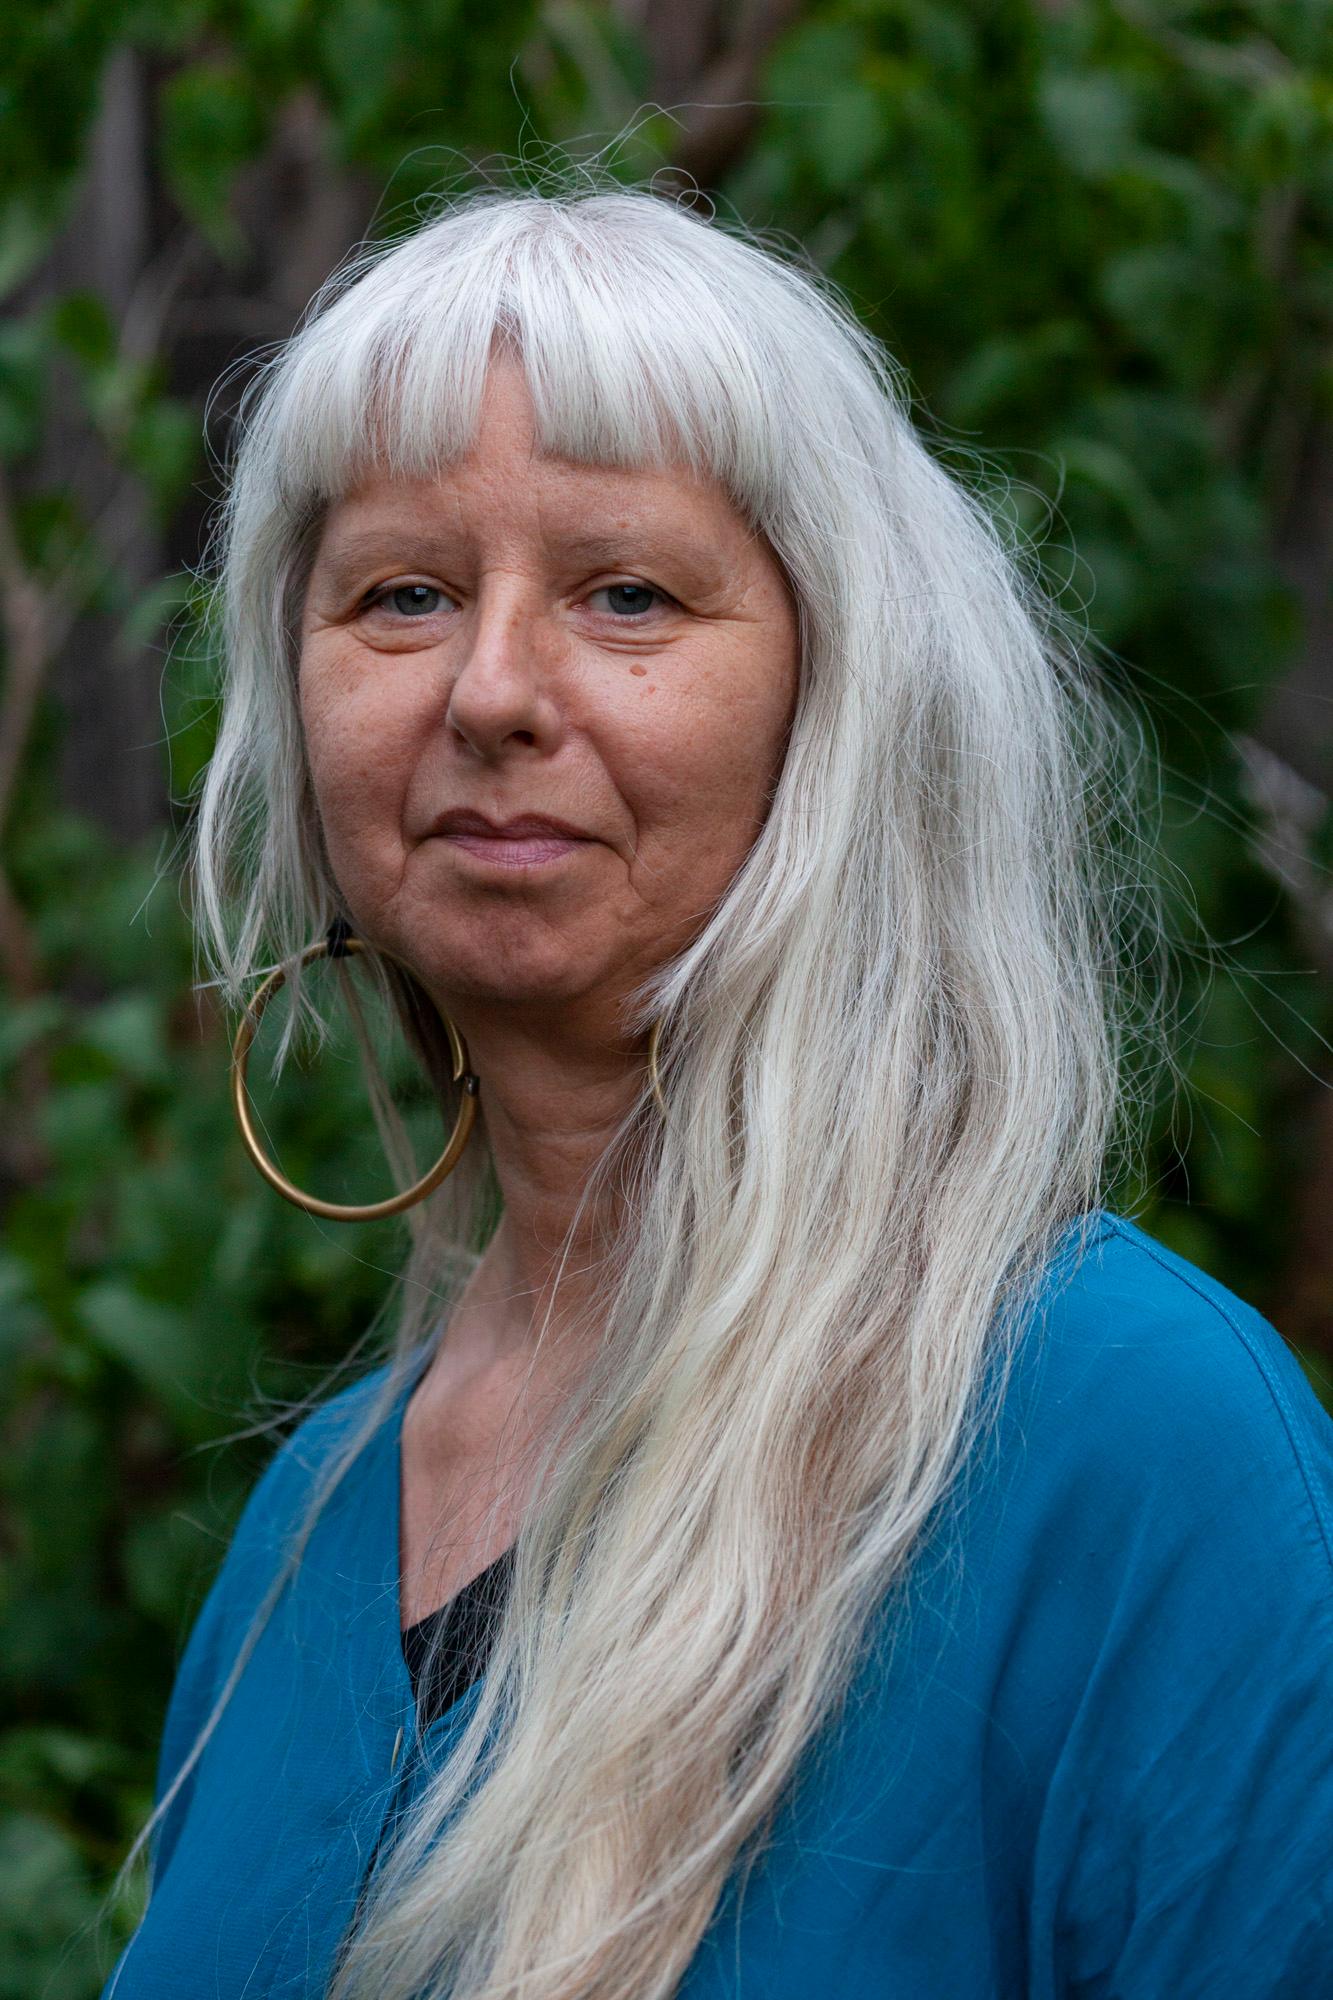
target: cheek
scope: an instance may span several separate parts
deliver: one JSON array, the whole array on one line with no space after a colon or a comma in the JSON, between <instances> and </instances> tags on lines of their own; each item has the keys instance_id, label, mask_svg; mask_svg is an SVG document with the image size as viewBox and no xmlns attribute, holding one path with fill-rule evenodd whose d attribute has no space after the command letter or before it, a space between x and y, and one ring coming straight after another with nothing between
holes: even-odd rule
<instances>
[{"instance_id":1,"label":"cheek","mask_svg":"<svg viewBox=\"0 0 1333 2000\"><path fill-rule=\"evenodd\" d=\"M742 861L764 821L781 763L795 695L795 667L781 654L770 672L737 674L720 670L700 678L674 697L663 674L645 683L636 745L640 782L643 835L660 849L669 847L681 869L690 872L696 888L704 878L715 890Z\"/></svg>"},{"instance_id":2,"label":"cheek","mask_svg":"<svg viewBox=\"0 0 1333 2000\"><path fill-rule=\"evenodd\" d=\"M350 891L353 877L385 867L401 849L401 803L409 769L407 751L410 732L382 687L333 672L303 669L299 684L301 723L316 802L331 862L343 888Z\"/></svg>"}]
</instances>

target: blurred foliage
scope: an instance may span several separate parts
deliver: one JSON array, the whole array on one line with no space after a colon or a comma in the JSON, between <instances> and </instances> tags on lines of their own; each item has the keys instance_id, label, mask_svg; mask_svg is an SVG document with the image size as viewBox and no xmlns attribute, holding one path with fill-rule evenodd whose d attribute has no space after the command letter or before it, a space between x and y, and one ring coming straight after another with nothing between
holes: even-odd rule
<instances>
[{"instance_id":1,"label":"blurred foliage","mask_svg":"<svg viewBox=\"0 0 1333 2000\"><path fill-rule=\"evenodd\" d=\"M1123 1199L1158 1234L1262 1304L1289 1256L1307 1074L1333 1021L1296 910L1253 856L1234 749L1302 638L1274 553L1305 422L1329 406L1333 102L1327 9L1290 0L1233 5L814 0L773 50L761 87L768 110L717 192L723 213L806 244L903 362L933 446L967 478L982 454L999 511L1150 708L1171 772L1163 829L1180 932L1186 1121L1162 1093L1146 1176ZM192 986L192 949L171 860L185 807L159 847L125 849L58 800L56 707L40 704L8 814L4 865L20 927L0 1016L5 1101L0 1621L0 1996L92 1996L138 1912L119 1910L110 1936L88 1930L109 1877L147 1810L162 1714L180 1646L266 1447L258 1439L217 1447L272 1398L301 1394L364 1334L400 1252L393 1225L344 1230L309 1219L271 1196L242 1156L229 1120L225 1026ZM609 6L466 0L27 1L11 12L0 94L0 284L8 293L40 267L74 197L106 58L129 45L152 64L151 140L160 198L222 264L242 270L252 250L236 199L295 93L316 100L340 170L365 172L405 210L469 158L618 125L650 91L649 52ZM127 645L173 645L165 692L170 798L184 802L208 752L214 716L190 576L132 588L74 493L43 475L43 447L56 412L82 423L160 523L171 523L206 476L202 403L161 353L130 347L105 301L86 287L40 298L0 330L0 458L12 546L0 550L9 608L98 612ZM333 1177L361 1171L368 1120L346 1064L293 1082L291 1169ZM671 155L672 122L654 113L617 150L618 169L635 178ZM23 632L9 617L11 701Z\"/></svg>"},{"instance_id":2,"label":"blurred foliage","mask_svg":"<svg viewBox=\"0 0 1333 2000\"><path fill-rule=\"evenodd\" d=\"M1162 809L1169 915L1178 938L1185 1091L1175 1121L1164 1082L1145 1178L1122 1197L1166 1241L1251 1297L1268 1295L1286 1256L1300 1143L1286 1114L1320 1059L1333 1012L1298 919L1252 853L1232 734L1254 728L1268 691L1301 640L1297 605L1274 560L1278 528L1295 495L1300 447L1310 418L1333 407L1333 14L1309 5L996 4L978 8L909 0L830 0L787 36L768 66L767 91L779 106L727 191L743 215L773 222L809 246L909 370L921 424L966 479L976 450L1011 483L992 500L1022 542L1037 538L1045 583L1149 712L1169 777Z\"/></svg>"}]
</instances>

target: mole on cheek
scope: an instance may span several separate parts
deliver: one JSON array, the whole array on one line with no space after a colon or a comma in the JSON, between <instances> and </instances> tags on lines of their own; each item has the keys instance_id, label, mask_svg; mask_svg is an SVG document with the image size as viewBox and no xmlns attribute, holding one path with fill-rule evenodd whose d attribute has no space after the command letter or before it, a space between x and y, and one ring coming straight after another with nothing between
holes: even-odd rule
<instances>
[{"instance_id":1,"label":"mole on cheek","mask_svg":"<svg viewBox=\"0 0 1333 2000\"><path fill-rule=\"evenodd\" d=\"M633 664L630 669L630 672L637 677L642 677L646 676L647 668L641 664Z\"/></svg>"}]
</instances>

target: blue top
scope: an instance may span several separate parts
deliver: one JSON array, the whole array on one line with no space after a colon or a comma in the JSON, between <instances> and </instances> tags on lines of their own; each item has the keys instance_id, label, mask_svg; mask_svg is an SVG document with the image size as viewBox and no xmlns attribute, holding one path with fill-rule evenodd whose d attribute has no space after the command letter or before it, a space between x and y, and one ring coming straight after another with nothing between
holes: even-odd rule
<instances>
[{"instance_id":1,"label":"blue top","mask_svg":"<svg viewBox=\"0 0 1333 2000\"><path fill-rule=\"evenodd\" d=\"M923 1546L910 1613L894 1648L875 1637L842 1715L800 1769L771 1841L738 1901L735 1874L679 1990L680 2000L1076 2000L1308 2000L1333 1993L1333 1427L1281 1337L1252 1308L1126 1221L1101 1214L1085 1259L1056 1259L1021 1344L998 1426ZM316 2000L387 1817L473 1706L479 1681L419 1738L399 1640L399 1426L406 1393L327 1508L200 1762L159 1832L152 1898L103 1995L136 2000ZM165 1722L157 1797L184 1757L267 1580L276 1546L338 1424L372 1391L382 1369L307 1417L259 1479L184 1651Z\"/></svg>"}]
</instances>

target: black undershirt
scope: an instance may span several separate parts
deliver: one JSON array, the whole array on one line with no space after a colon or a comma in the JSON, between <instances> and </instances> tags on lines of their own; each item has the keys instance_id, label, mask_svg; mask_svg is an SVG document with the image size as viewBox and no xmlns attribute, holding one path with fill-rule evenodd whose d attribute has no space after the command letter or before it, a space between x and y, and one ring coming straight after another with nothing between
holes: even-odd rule
<instances>
[{"instance_id":1,"label":"black undershirt","mask_svg":"<svg viewBox=\"0 0 1333 2000\"><path fill-rule=\"evenodd\" d=\"M401 1632L402 1649L416 1696L419 1729L424 1730L483 1675L507 1589L513 1553L512 1546L445 1604ZM433 1671L428 1682L422 1677L427 1647L439 1627L444 1628Z\"/></svg>"}]
</instances>

